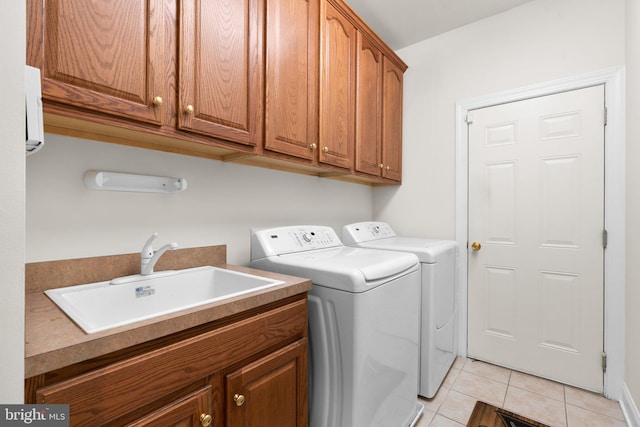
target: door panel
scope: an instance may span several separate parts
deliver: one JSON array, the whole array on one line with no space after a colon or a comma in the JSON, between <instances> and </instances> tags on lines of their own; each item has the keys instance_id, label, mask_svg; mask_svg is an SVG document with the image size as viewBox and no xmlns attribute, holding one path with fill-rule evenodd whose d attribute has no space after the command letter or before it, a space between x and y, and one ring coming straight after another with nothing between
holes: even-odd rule
<instances>
[{"instance_id":1,"label":"door panel","mask_svg":"<svg viewBox=\"0 0 640 427\"><path fill-rule=\"evenodd\" d=\"M382 95L381 91L382 81L382 52L365 36L361 32L357 32L356 61L356 107L355 166L356 170L373 175L380 175L382 170L381 159L382 140L381 109Z\"/></svg>"},{"instance_id":2,"label":"door panel","mask_svg":"<svg viewBox=\"0 0 640 427\"><path fill-rule=\"evenodd\" d=\"M403 85L403 71L390 61L385 58L383 60L383 96L382 119L382 140L383 151L382 162L384 166L382 174L383 177L400 181L402 176L402 107Z\"/></svg>"},{"instance_id":3,"label":"door panel","mask_svg":"<svg viewBox=\"0 0 640 427\"><path fill-rule=\"evenodd\" d=\"M43 34L44 40L44 50L36 55L35 62L42 70L42 93L45 100L74 105L91 111L110 114L154 124L161 124L163 110L154 98L167 96L164 92L162 2L157 0L104 2L98 1L72 1L50 0L40 5L46 24Z\"/></svg>"},{"instance_id":4,"label":"door panel","mask_svg":"<svg viewBox=\"0 0 640 427\"><path fill-rule=\"evenodd\" d=\"M319 0L266 0L265 44L266 58L265 85L265 149L312 161L317 158L318 129L319 19Z\"/></svg>"},{"instance_id":5,"label":"door panel","mask_svg":"<svg viewBox=\"0 0 640 427\"><path fill-rule=\"evenodd\" d=\"M598 392L603 390L601 359L603 348L603 257L602 234L604 220L604 86L589 88L480 109L472 112L469 128L469 240L481 243L480 250L469 249L469 356Z\"/></svg>"},{"instance_id":6,"label":"door panel","mask_svg":"<svg viewBox=\"0 0 640 427\"><path fill-rule=\"evenodd\" d=\"M322 1L321 6L321 47L322 45L320 88L320 120L319 128L321 149L319 162L351 169L353 163L355 120L355 87L356 27L328 1Z\"/></svg>"},{"instance_id":7,"label":"door panel","mask_svg":"<svg viewBox=\"0 0 640 427\"><path fill-rule=\"evenodd\" d=\"M263 59L262 50L263 12L264 6L261 0L236 1L232 0L216 1L185 0L180 3L180 32L178 123L179 128L248 145L262 145L262 108L263 82L262 77Z\"/></svg>"}]
</instances>

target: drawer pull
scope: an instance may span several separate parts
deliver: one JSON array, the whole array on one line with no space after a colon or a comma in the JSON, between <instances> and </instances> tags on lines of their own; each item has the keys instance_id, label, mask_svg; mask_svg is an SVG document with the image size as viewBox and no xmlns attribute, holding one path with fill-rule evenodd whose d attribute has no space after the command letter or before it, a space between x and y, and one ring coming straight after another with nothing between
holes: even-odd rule
<instances>
[{"instance_id":1,"label":"drawer pull","mask_svg":"<svg viewBox=\"0 0 640 427\"><path fill-rule=\"evenodd\" d=\"M208 427L212 422L212 416L208 414L204 414L204 413L200 415L200 420L203 427Z\"/></svg>"},{"instance_id":2,"label":"drawer pull","mask_svg":"<svg viewBox=\"0 0 640 427\"><path fill-rule=\"evenodd\" d=\"M242 406L245 402L245 396L241 394L235 394L233 398L233 399L237 406Z\"/></svg>"}]
</instances>

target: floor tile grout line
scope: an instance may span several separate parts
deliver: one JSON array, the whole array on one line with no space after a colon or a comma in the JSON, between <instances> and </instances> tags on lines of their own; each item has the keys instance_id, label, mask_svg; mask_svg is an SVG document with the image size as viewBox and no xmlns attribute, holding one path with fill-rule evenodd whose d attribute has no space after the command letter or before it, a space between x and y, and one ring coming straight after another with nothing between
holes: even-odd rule
<instances>
[{"instance_id":1,"label":"floor tile grout line","mask_svg":"<svg viewBox=\"0 0 640 427\"><path fill-rule=\"evenodd\" d=\"M567 404L566 387L567 386L563 385L563 393L564 405L565 419L565 423L567 427L569 427L569 421Z\"/></svg>"},{"instance_id":2,"label":"floor tile grout line","mask_svg":"<svg viewBox=\"0 0 640 427\"><path fill-rule=\"evenodd\" d=\"M509 370L509 374L507 382L507 387L506 387L504 396L501 408L504 409L505 409L506 399L510 386L512 374L513 374L513 370Z\"/></svg>"}]
</instances>

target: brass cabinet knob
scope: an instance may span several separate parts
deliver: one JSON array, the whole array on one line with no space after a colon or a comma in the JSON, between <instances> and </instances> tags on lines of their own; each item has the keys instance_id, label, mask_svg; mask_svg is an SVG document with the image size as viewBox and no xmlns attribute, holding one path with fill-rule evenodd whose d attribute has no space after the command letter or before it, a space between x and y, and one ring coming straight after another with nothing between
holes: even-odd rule
<instances>
[{"instance_id":1,"label":"brass cabinet knob","mask_svg":"<svg viewBox=\"0 0 640 427\"><path fill-rule=\"evenodd\" d=\"M186 106L184 110L186 114L192 114L195 110L193 105L190 104Z\"/></svg>"},{"instance_id":2,"label":"brass cabinet knob","mask_svg":"<svg viewBox=\"0 0 640 427\"><path fill-rule=\"evenodd\" d=\"M245 402L245 396L241 394L235 394L233 398L233 399L237 406L242 406Z\"/></svg>"},{"instance_id":3,"label":"brass cabinet knob","mask_svg":"<svg viewBox=\"0 0 640 427\"><path fill-rule=\"evenodd\" d=\"M325 145L322 149L322 150L324 153L328 153L329 152L329 148L326 146Z\"/></svg>"},{"instance_id":4,"label":"brass cabinet knob","mask_svg":"<svg viewBox=\"0 0 640 427\"><path fill-rule=\"evenodd\" d=\"M160 96L155 96L152 101L154 105L159 106L161 106L163 103L163 98Z\"/></svg>"},{"instance_id":5,"label":"brass cabinet knob","mask_svg":"<svg viewBox=\"0 0 640 427\"><path fill-rule=\"evenodd\" d=\"M386 166L386 170L389 171L391 170L391 167L390 166Z\"/></svg>"},{"instance_id":6,"label":"brass cabinet knob","mask_svg":"<svg viewBox=\"0 0 640 427\"><path fill-rule=\"evenodd\" d=\"M204 413L200 415L200 420L203 427L208 427L212 422L212 416L208 414L204 414Z\"/></svg>"},{"instance_id":7,"label":"brass cabinet knob","mask_svg":"<svg viewBox=\"0 0 640 427\"><path fill-rule=\"evenodd\" d=\"M476 241L477 242L473 242L471 246L472 250L477 251L481 250L482 246L481 247L481 243Z\"/></svg>"},{"instance_id":8,"label":"brass cabinet knob","mask_svg":"<svg viewBox=\"0 0 640 427\"><path fill-rule=\"evenodd\" d=\"M383 169L384 167L385 166L381 163L377 165L379 166L378 167L379 169Z\"/></svg>"},{"instance_id":9,"label":"brass cabinet knob","mask_svg":"<svg viewBox=\"0 0 640 427\"><path fill-rule=\"evenodd\" d=\"M317 144L315 143L313 143L309 145L309 147L311 150L315 150L317 148Z\"/></svg>"}]
</instances>

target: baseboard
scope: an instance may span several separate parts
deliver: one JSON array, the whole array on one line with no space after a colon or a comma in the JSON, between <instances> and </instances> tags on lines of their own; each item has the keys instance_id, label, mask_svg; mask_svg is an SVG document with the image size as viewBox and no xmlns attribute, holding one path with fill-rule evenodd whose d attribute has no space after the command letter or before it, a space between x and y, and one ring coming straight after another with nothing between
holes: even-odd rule
<instances>
[{"instance_id":1,"label":"baseboard","mask_svg":"<svg viewBox=\"0 0 640 427\"><path fill-rule=\"evenodd\" d=\"M627 384L623 384L622 391L622 396L620 402L621 407L626 420L629 427L640 427L640 413L637 406L632 397L626 385Z\"/></svg>"}]
</instances>

